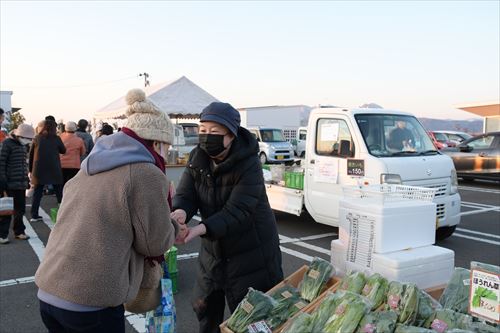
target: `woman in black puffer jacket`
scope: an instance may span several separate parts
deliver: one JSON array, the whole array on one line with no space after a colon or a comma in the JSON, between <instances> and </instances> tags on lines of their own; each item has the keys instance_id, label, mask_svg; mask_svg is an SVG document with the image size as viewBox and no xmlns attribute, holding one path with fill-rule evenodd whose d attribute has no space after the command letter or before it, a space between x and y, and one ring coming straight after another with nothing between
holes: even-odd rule
<instances>
[{"instance_id":1,"label":"woman in black puffer jacket","mask_svg":"<svg viewBox=\"0 0 500 333\"><path fill-rule=\"evenodd\" d=\"M251 287L265 292L283 279L279 241L275 218L269 204L265 189L263 175L258 156L258 143L249 131L239 126L240 120L239 112L227 103L214 102L204 109L200 116L200 144L191 152L187 167L180 181L174 200L172 218L181 223L189 221L199 209L202 219L200 224L189 229L184 240L186 243L198 235L203 238L198 263L198 272L193 301L193 308L197 315L200 326L199 332L219 332L218 326L224 318L225 298L232 313Z\"/></svg>"},{"instance_id":2,"label":"woman in black puffer jacket","mask_svg":"<svg viewBox=\"0 0 500 333\"><path fill-rule=\"evenodd\" d=\"M3 141L1 145L0 158L0 193L3 197L4 190L9 196L14 198L14 224L13 226L15 238L25 240L29 238L24 232L26 227L23 222L23 218L25 211L25 191L29 186L27 156L27 147L31 142L34 135L34 129L30 126L26 124L21 124L11 135L11 137ZM9 242L8 238L11 216L0 216L0 244L5 244Z\"/></svg>"}]
</instances>

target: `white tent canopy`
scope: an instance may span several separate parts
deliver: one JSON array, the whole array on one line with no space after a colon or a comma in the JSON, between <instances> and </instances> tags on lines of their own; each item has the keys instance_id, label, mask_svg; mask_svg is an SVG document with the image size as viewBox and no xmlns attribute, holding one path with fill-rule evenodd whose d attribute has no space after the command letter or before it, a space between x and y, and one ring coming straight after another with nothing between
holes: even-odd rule
<instances>
[{"instance_id":1,"label":"white tent canopy","mask_svg":"<svg viewBox=\"0 0 500 333\"><path fill-rule=\"evenodd\" d=\"M168 114L172 118L196 118L206 106L213 102L218 100L184 76L170 83L165 83L150 87L145 87L146 96L156 104L160 109ZM126 107L125 95L99 110L94 115L94 120L123 119L126 117L125 113Z\"/></svg>"}]
</instances>

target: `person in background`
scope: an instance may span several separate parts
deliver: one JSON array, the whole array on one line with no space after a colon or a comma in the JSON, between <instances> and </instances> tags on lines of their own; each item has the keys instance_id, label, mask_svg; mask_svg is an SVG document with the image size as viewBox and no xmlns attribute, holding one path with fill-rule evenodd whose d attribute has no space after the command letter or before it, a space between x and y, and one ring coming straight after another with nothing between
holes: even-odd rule
<instances>
[{"instance_id":1,"label":"person in background","mask_svg":"<svg viewBox=\"0 0 500 333\"><path fill-rule=\"evenodd\" d=\"M55 117L51 115L49 115L45 117L45 121L50 121L48 120L55 122L56 122Z\"/></svg>"},{"instance_id":2,"label":"person in background","mask_svg":"<svg viewBox=\"0 0 500 333\"><path fill-rule=\"evenodd\" d=\"M31 210L31 222L43 221L39 214L39 208L43 194L44 185L52 184L57 198L57 202L61 204L62 196L62 187L63 181L62 172L59 154L64 154L66 149L60 137L56 135L56 122L49 119L45 121L43 129L34 139L30 150L29 159L29 170L31 174L31 182L35 187Z\"/></svg>"},{"instance_id":3,"label":"person in background","mask_svg":"<svg viewBox=\"0 0 500 333\"><path fill-rule=\"evenodd\" d=\"M65 132L60 135L62 141L66 149L66 153L61 155L60 156L61 165L63 177L63 186L72 178L77 174L80 169L80 165L81 163L80 158L84 155L86 150L85 148L84 141L79 137L75 135L77 127L75 122L70 121L65 124Z\"/></svg>"},{"instance_id":4,"label":"person in background","mask_svg":"<svg viewBox=\"0 0 500 333\"><path fill-rule=\"evenodd\" d=\"M1 143L8 137L6 133L2 130L2 125L5 119L4 111L1 107L0 109L0 143Z\"/></svg>"},{"instance_id":5,"label":"person in background","mask_svg":"<svg viewBox=\"0 0 500 333\"><path fill-rule=\"evenodd\" d=\"M25 193L29 186L27 159L27 147L31 142L34 136L34 130L30 125L24 124L20 124L12 133L10 138L8 138L3 142L0 153L0 193L7 192L8 196L13 197L14 203L14 219L13 230L16 239L25 240L30 239L25 233L25 226L23 221L26 205ZM8 234L11 222L11 216L0 216L0 244L5 244L9 242Z\"/></svg>"},{"instance_id":6,"label":"person in background","mask_svg":"<svg viewBox=\"0 0 500 333\"><path fill-rule=\"evenodd\" d=\"M51 233L44 257L35 275L35 282L39 289L40 311L43 322L50 332L125 332L124 304L135 298L139 290L145 265L150 265L150 260L161 261L165 252L173 245L178 226L170 217L170 210L168 202L169 183L165 174L165 166L161 150L172 142L173 128L168 116L147 100L143 91L136 89L127 93L128 115L127 127L119 133L101 138L82 165L82 170L65 186L65 196L58 213L57 223ZM112 188L114 191L100 191L101 188Z\"/></svg>"},{"instance_id":7,"label":"person in background","mask_svg":"<svg viewBox=\"0 0 500 333\"><path fill-rule=\"evenodd\" d=\"M201 235L201 248L199 256L196 283L193 294L193 308L199 320L199 332L219 332L219 326L223 320L226 300L230 311L234 311L247 292L249 287L265 292L283 279L281 252L275 217L271 209L266 193L261 165L258 156L258 142L252 134L240 125L240 113L228 103L213 102L200 114L199 145L191 151L187 166L181 178L174 197L172 218L182 225L189 221L199 210L202 218L201 223L189 229L183 242L188 242Z\"/></svg>"},{"instance_id":8,"label":"person in background","mask_svg":"<svg viewBox=\"0 0 500 333\"><path fill-rule=\"evenodd\" d=\"M78 126L77 131L74 133L83 140L85 145L86 150L84 155L80 158L82 162L88 155L91 151L94 145L93 139L91 134L87 132L88 125L88 121L84 119L80 119L78 122Z\"/></svg>"},{"instance_id":9,"label":"person in background","mask_svg":"<svg viewBox=\"0 0 500 333\"><path fill-rule=\"evenodd\" d=\"M112 135L114 131L113 127L107 123L103 123L101 128L100 130L96 132L96 142L101 138L104 136Z\"/></svg>"},{"instance_id":10,"label":"person in background","mask_svg":"<svg viewBox=\"0 0 500 333\"><path fill-rule=\"evenodd\" d=\"M396 127L389 133L388 147L399 151L410 150L414 149L415 141L414 137L412 133L406 126L406 121L402 120L396 120Z\"/></svg>"}]
</instances>

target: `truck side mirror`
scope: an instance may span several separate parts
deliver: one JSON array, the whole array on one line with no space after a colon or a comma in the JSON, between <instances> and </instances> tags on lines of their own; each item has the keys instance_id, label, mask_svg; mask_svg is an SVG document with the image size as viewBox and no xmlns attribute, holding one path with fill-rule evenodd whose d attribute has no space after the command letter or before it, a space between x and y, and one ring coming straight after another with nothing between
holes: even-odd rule
<instances>
[{"instance_id":1,"label":"truck side mirror","mask_svg":"<svg viewBox=\"0 0 500 333\"><path fill-rule=\"evenodd\" d=\"M350 141L346 140L341 140L340 143L340 150L339 155L342 157L351 157L350 145Z\"/></svg>"},{"instance_id":2,"label":"truck side mirror","mask_svg":"<svg viewBox=\"0 0 500 333\"><path fill-rule=\"evenodd\" d=\"M470 146L465 144L461 144L457 146L459 147L458 148L460 152L471 152L473 149L474 148Z\"/></svg>"}]
</instances>

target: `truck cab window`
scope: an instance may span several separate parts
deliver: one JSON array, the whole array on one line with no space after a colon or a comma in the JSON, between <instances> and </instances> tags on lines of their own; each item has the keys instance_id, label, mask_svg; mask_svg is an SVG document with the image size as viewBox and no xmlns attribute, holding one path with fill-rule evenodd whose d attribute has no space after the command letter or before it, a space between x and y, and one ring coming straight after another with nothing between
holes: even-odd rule
<instances>
[{"instance_id":1,"label":"truck cab window","mask_svg":"<svg viewBox=\"0 0 500 333\"><path fill-rule=\"evenodd\" d=\"M353 157L355 152L354 145L351 134L346 122L344 120L336 119L325 119L318 119L317 134L315 147L317 155L343 157L341 158Z\"/></svg>"}]
</instances>

